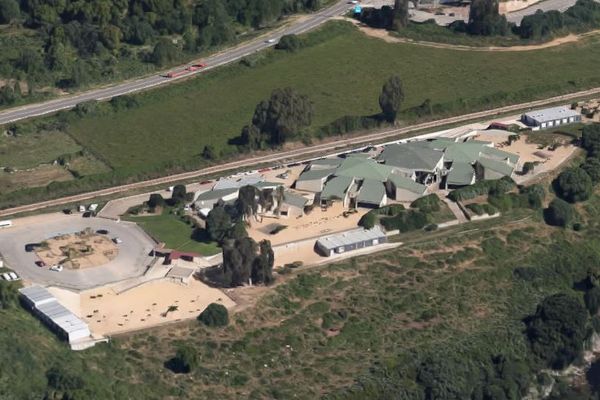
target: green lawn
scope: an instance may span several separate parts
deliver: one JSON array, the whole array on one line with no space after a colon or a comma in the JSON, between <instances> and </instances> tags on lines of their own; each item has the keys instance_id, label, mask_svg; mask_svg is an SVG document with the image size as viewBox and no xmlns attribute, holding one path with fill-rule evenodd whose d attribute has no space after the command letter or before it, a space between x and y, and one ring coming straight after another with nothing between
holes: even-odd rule
<instances>
[{"instance_id":1,"label":"green lawn","mask_svg":"<svg viewBox=\"0 0 600 400\"><path fill-rule=\"evenodd\" d=\"M174 215L165 210L161 215L151 216L131 216L126 219L135 222L157 240L164 242L166 248L177 250L195 252L205 255L213 255L219 253L220 249L218 248L216 243L209 241L206 236L200 235L199 237L195 236L193 228Z\"/></svg>"},{"instance_id":2,"label":"green lawn","mask_svg":"<svg viewBox=\"0 0 600 400\"><path fill-rule=\"evenodd\" d=\"M393 74L399 74L404 82L407 108L418 105L428 98L434 103L459 103L470 109L488 108L499 103L522 101L598 85L597 61L600 57L600 41L592 38L583 42L538 51L489 53L437 49L408 44L391 44L364 35L350 26L331 23L323 31L312 34L330 38L293 54L271 51L253 68L237 64L204 74L195 79L139 95L141 107L121 113L86 117L72 123L68 132L82 144L101 156L114 168L135 171L199 158L205 144L209 144L230 153L234 151L226 142L239 133L242 126L250 121L255 106L275 88L290 86L309 96L316 106L312 128L316 128L345 115L365 115L379 112L377 99L383 81Z\"/></svg>"}]
</instances>

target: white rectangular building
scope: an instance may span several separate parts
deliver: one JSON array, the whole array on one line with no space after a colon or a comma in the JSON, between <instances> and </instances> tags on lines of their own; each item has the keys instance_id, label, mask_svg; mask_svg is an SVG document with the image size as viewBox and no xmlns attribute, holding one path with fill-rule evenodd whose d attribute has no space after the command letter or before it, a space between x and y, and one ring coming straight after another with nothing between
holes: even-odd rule
<instances>
[{"instance_id":1,"label":"white rectangular building","mask_svg":"<svg viewBox=\"0 0 600 400\"><path fill-rule=\"evenodd\" d=\"M527 125L532 127L535 129L545 129L567 124L576 123L581 121L581 114L575 110L573 110L566 106L561 106L533 111L526 113L521 116L521 121Z\"/></svg>"},{"instance_id":2,"label":"white rectangular building","mask_svg":"<svg viewBox=\"0 0 600 400\"><path fill-rule=\"evenodd\" d=\"M87 324L61 304L58 301L48 290L40 286L31 286L19 290L25 305L39 318L62 338L66 339L71 344L73 344L90 338L91 333Z\"/></svg>"},{"instance_id":3,"label":"white rectangular building","mask_svg":"<svg viewBox=\"0 0 600 400\"><path fill-rule=\"evenodd\" d=\"M371 229L366 229L362 228L333 235L328 236L317 240L316 245L317 250L323 255L328 257L336 253L340 254L349 251L373 246L387 242L387 236L380 226L376 226Z\"/></svg>"}]
</instances>

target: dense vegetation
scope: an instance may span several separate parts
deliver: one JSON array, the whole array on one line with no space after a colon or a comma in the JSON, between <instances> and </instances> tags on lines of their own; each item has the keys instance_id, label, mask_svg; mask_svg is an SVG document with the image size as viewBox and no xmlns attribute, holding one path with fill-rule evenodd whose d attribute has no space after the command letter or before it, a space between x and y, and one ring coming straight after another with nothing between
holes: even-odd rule
<instances>
[{"instance_id":1,"label":"dense vegetation","mask_svg":"<svg viewBox=\"0 0 600 400\"><path fill-rule=\"evenodd\" d=\"M12 32L0 38L0 76L14 79L0 91L0 104L10 104L20 97L20 81L25 82L28 90L32 91L45 85L53 85L67 89L76 88L94 82L131 76L149 70L142 64L151 63L161 67L193 55L233 41L250 29L262 29L285 15L301 11L318 9L322 0L196 0L192 1L164 0L147 1L137 0L75 1L71 0L52 2L33 0L22 1L2 0L0 4L0 24L10 24Z\"/></svg>"},{"instance_id":2,"label":"dense vegetation","mask_svg":"<svg viewBox=\"0 0 600 400\"><path fill-rule=\"evenodd\" d=\"M21 186L1 185L0 206L36 201L202 167L217 160L239 156L238 147L228 144L252 118L256 105L278 88L290 87L309 98L314 108L312 123L305 130L309 140L378 126L378 120L370 117L380 113L378 99L384 82L393 74L401 75L404 98L398 118L404 123L453 115L595 86L600 82L595 66L600 47L591 39L578 45L528 52L526 60L517 52L464 52L388 43L367 38L349 24L329 23L320 30L301 36L304 46L295 53L275 50L252 56L253 66L242 63L210 72L197 79L107 103L85 104L55 119L45 119L9 126L9 135L0 137L0 165L17 172L0 174L0 178L24 182ZM34 168L42 164L58 175L42 176L42 169L30 173L39 177L28 186L51 185L16 191L27 183L22 170ZM84 152L67 165L53 164L57 158ZM422 74L438 76L435 80L422 80Z\"/></svg>"}]
</instances>

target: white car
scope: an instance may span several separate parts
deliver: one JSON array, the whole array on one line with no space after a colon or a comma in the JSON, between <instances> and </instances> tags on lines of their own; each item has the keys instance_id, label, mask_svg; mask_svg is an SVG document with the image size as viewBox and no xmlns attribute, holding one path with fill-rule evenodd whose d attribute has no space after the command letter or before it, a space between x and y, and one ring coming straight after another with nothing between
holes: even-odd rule
<instances>
[{"instance_id":1,"label":"white car","mask_svg":"<svg viewBox=\"0 0 600 400\"><path fill-rule=\"evenodd\" d=\"M269 43L269 44L277 42L276 41L276 39L269 39L265 41L265 43Z\"/></svg>"},{"instance_id":2,"label":"white car","mask_svg":"<svg viewBox=\"0 0 600 400\"><path fill-rule=\"evenodd\" d=\"M63 270L63 266L61 265L55 265L50 268L51 271L60 272Z\"/></svg>"},{"instance_id":3,"label":"white car","mask_svg":"<svg viewBox=\"0 0 600 400\"><path fill-rule=\"evenodd\" d=\"M120 244L124 242L120 239L120 238L116 237L112 239L115 244Z\"/></svg>"},{"instance_id":4,"label":"white car","mask_svg":"<svg viewBox=\"0 0 600 400\"><path fill-rule=\"evenodd\" d=\"M2 276L5 279L3 280L9 281L13 280L12 279L8 273L3 273Z\"/></svg>"},{"instance_id":5,"label":"white car","mask_svg":"<svg viewBox=\"0 0 600 400\"><path fill-rule=\"evenodd\" d=\"M16 281L20 279L18 275L14 272L9 272L10 278L11 276L12 280L15 280Z\"/></svg>"}]
</instances>

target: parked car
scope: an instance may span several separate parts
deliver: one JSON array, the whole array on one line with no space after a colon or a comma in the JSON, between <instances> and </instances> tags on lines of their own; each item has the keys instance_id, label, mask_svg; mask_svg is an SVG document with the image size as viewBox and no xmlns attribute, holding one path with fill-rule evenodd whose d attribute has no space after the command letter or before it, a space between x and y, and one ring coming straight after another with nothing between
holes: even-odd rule
<instances>
[{"instance_id":1,"label":"parked car","mask_svg":"<svg viewBox=\"0 0 600 400\"><path fill-rule=\"evenodd\" d=\"M265 43L269 43L269 44L277 42L276 41L276 39L269 39L265 41Z\"/></svg>"},{"instance_id":2,"label":"parked car","mask_svg":"<svg viewBox=\"0 0 600 400\"><path fill-rule=\"evenodd\" d=\"M12 280L16 281L20 280L20 277L14 272L9 272L9 276L13 279Z\"/></svg>"},{"instance_id":3,"label":"parked car","mask_svg":"<svg viewBox=\"0 0 600 400\"><path fill-rule=\"evenodd\" d=\"M65 215L69 215L72 214L72 209L68 208L64 209L62 211Z\"/></svg>"},{"instance_id":4,"label":"parked car","mask_svg":"<svg viewBox=\"0 0 600 400\"><path fill-rule=\"evenodd\" d=\"M60 265L53 265L50 269L51 271L60 272L63 270L63 266L59 264Z\"/></svg>"},{"instance_id":5,"label":"parked car","mask_svg":"<svg viewBox=\"0 0 600 400\"><path fill-rule=\"evenodd\" d=\"M30 243L25 245L25 251L27 252L31 252L35 250L37 248L41 246L41 244L39 243Z\"/></svg>"},{"instance_id":6,"label":"parked car","mask_svg":"<svg viewBox=\"0 0 600 400\"><path fill-rule=\"evenodd\" d=\"M97 214L93 211L88 211L82 214L83 219L84 218L88 218L97 216L95 215Z\"/></svg>"},{"instance_id":7,"label":"parked car","mask_svg":"<svg viewBox=\"0 0 600 400\"><path fill-rule=\"evenodd\" d=\"M120 239L121 238L116 237L111 240L116 244L120 244L124 242Z\"/></svg>"},{"instance_id":8,"label":"parked car","mask_svg":"<svg viewBox=\"0 0 600 400\"><path fill-rule=\"evenodd\" d=\"M98 234L106 235L110 232L108 230L104 229L100 229L95 232Z\"/></svg>"},{"instance_id":9,"label":"parked car","mask_svg":"<svg viewBox=\"0 0 600 400\"><path fill-rule=\"evenodd\" d=\"M12 280L11 276L7 273L3 273L2 275L3 279L7 281L11 281Z\"/></svg>"},{"instance_id":10,"label":"parked car","mask_svg":"<svg viewBox=\"0 0 600 400\"><path fill-rule=\"evenodd\" d=\"M35 264L39 267L41 268L46 266L46 263L44 261L40 260L36 261L35 260Z\"/></svg>"}]
</instances>

